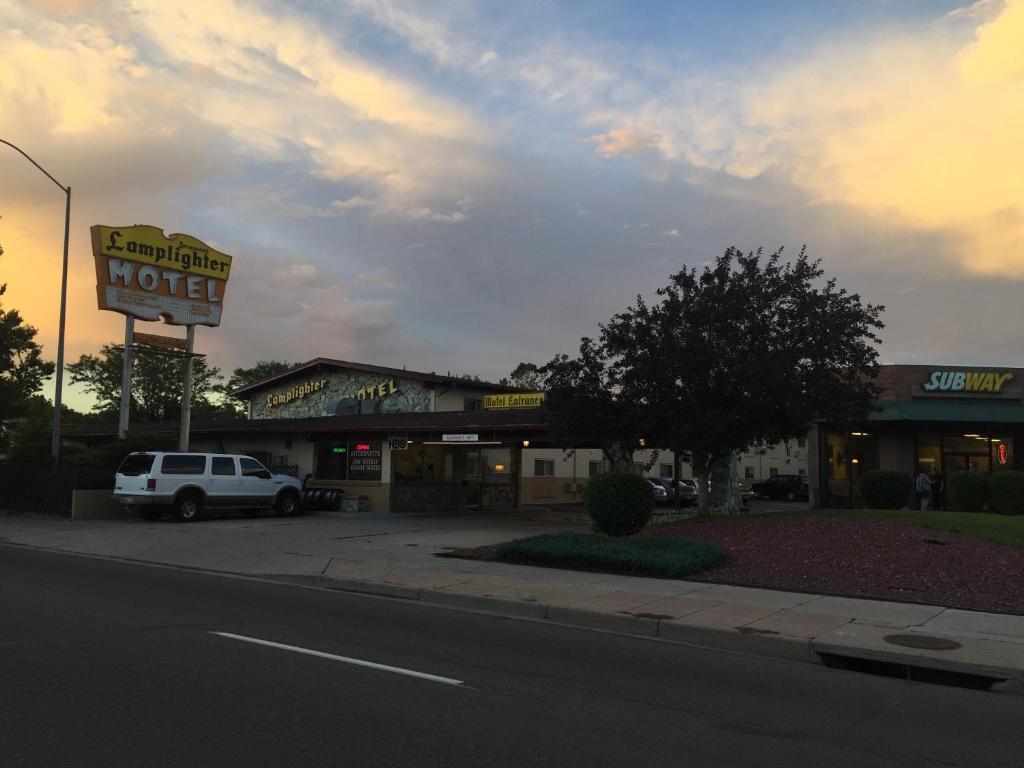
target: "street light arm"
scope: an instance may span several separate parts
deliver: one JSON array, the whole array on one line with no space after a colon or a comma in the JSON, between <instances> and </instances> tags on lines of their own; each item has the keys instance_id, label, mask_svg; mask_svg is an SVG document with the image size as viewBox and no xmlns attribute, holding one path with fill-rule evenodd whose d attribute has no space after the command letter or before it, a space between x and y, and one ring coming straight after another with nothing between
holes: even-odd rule
<instances>
[{"instance_id":1,"label":"street light arm","mask_svg":"<svg viewBox=\"0 0 1024 768\"><path fill-rule=\"evenodd\" d=\"M4 144L12 148L18 152L28 160L39 170L58 186L64 193L69 193L70 189L63 185L30 156L16 145L4 139L0 139L0 143Z\"/></svg>"},{"instance_id":2,"label":"street light arm","mask_svg":"<svg viewBox=\"0 0 1024 768\"><path fill-rule=\"evenodd\" d=\"M59 463L61 442L61 421L63 376L67 296L68 262L71 202L71 188L63 185L30 156L20 148L7 140L0 139L1 143L13 148L30 162L65 193L66 202L61 285L56 367L55 365L55 375L54 407L51 440L51 454L55 463Z\"/></svg>"}]
</instances>

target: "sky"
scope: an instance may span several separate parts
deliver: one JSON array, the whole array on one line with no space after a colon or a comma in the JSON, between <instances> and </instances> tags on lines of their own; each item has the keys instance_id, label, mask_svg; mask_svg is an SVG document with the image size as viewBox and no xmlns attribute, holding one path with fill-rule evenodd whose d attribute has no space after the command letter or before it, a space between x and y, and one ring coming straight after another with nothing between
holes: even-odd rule
<instances>
[{"instance_id":1,"label":"sky","mask_svg":"<svg viewBox=\"0 0 1024 768\"><path fill-rule=\"evenodd\" d=\"M843 286L886 308L881 361L1018 365L1024 244L1024 0L868 0L840 3L744 0L675 0L662 2L318 0L282 3L253 0L0 0L0 137L19 145L73 192L66 359L123 339L123 317L98 310L88 226L145 223L195 236L234 257L220 328L198 328L196 348L225 371L264 359L303 361L318 356L498 379L522 361L547 362L641 295L650 296L683 266L700 267L728 248L798 251L803 244ZM56 349L64 200L61 191L13 151L0 145L0 282L9 283L4 306L21 310L52 360ZM88 408L90 398L72 386L67 401ZM139 322L138 331L183 333Z\"/></svg>"}]
</instances>

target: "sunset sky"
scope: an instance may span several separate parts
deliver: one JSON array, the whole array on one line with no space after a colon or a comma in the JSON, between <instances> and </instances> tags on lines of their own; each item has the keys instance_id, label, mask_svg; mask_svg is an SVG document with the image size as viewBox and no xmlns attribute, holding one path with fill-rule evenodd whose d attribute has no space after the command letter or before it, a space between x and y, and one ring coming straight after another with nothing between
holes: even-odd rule
<instances>
[{"instance_id":1,"label":"sunset sky","mask_svg":"<svg viewBox=\"0 0 1024 768\"><path fill-rule=\"evenodd\" d=\"M886 307L883 361L1020 365L1024 235L1024 0L863 0L838 3L744 0L472 2L168 0L0 0L0 136L21 146L73 191L67 359L123 337L122 316L97 310L89 225L145 223L197 236L234 257L221 328L197 331L197 348L224 370L270 358L300 361L319 355L424 370L501 377L522 360L542 363L575 344L640 293L649 295L683 265L700 266L728 247L809 249L843 285ZM55 356L64 201L60 191L13 151L0 145L0 281L10 285L3 301L37 327L48 358ZM90 400L72 388L70 404L87 408Z\"/></svg>"}]
</instances>

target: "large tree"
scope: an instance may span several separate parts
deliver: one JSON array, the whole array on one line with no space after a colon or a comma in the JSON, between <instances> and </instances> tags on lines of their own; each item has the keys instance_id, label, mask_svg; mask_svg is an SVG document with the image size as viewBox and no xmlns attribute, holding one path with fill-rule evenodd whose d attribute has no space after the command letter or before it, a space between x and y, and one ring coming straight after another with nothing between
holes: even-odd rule
<instances>
[{"instance_id":1,"label":"large tree","mask_svg":"<svg viewBox=\"0 0 1024 768\"><path fill-rule=\"evenodd\" d=\"M183 382L183 361L181 357L143 349L136 351L132 369L131 388L130 419L131 423L171 421L180 419ZM83 355L76 361L67 366L71 383L81 383L97 399L93 411L109 419L116 419L120 408L123 353L123 345L110 344L102 347L98 355ZM224 388L219 368L208 366L204 358L198 357L193 360L192 416L198 419L234 416L236 410L223 402Z\"/></svg>"},{"instance_id":2,"label":"large tree","mask_svg":"<svg viewBox=\"0 0 1024 768\"><path fill-rule=\"evenodd\" d=\"M597 447L601 449L614 471L627 471L631 468L633 452L645 444L645 436L649 430L649 412L635 401L622 397L614 380L611 363L604 345L589 338L582 338L578 358L560 354L541 369L546 385L546 404L552 437L555 443L567 447Z\"/></svg>"},{"instance_id":3,"label":"large tree","mask_svg":"<svg viewBox=\"0 0 1024 768\"><path fill-rule=\"evenodd\" d=\"M732 247L701 271L686 268L674 275L651 304L638 297L635 303L602 326L599 342L590 342L592 356L605 362L607 397L618 403L642 407L645 415L640 419L649 444L674 450L677 463L689 459L700 484L700 511L709 511L708 481L713 469L733 466L737 454L759 444L771 444L804 435L817 418L841 422L866 416L877 393L874 382L882 307L863 303L859 295L839 288L834 278L825 280L821 265L802 250L793 262L783 262L781 250L766 257L760 251L747 255ZM716 494L735 504L735 488L729 472L717 473ZM548 401L555 412L565 407L559 400Z\"/></svg>"},{"instance_id":4,"label":"large tree","mask_svg":"<svg viewBox=\"0 0 1024 768\"><path fill-rule=\"evenodd\" d=\"M34 395L40 390L43 380L54 373L54 364L42 359L42 347L34 341L38 330L24 322L18 310L4 310L0 304L0 420L21 416L24 409ZM0 284L0 297L6 292L6 284ZM4 250L0 245L0 257Z\"/></svg>"}]
</instances>

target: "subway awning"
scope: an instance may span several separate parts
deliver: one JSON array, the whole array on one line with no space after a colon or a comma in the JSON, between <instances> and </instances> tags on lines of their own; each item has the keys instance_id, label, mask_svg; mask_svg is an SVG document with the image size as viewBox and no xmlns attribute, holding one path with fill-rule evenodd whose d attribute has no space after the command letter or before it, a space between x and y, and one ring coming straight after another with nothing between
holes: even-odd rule
<instances>
[{"instance_id":1,"label":"subway awning","mask_svg":"<svg viewBox=\"0 0 1024 768\"><path fill-rule=\"evenodd\" d=\"M1024 423L1024 405L1019 401L987 401L962 399L942 399L930 400L919 399L915 400L879 400L876 404L880 409L869 414L869 422L964 422L987 423Z\"/></svg>"}]
</instances>

